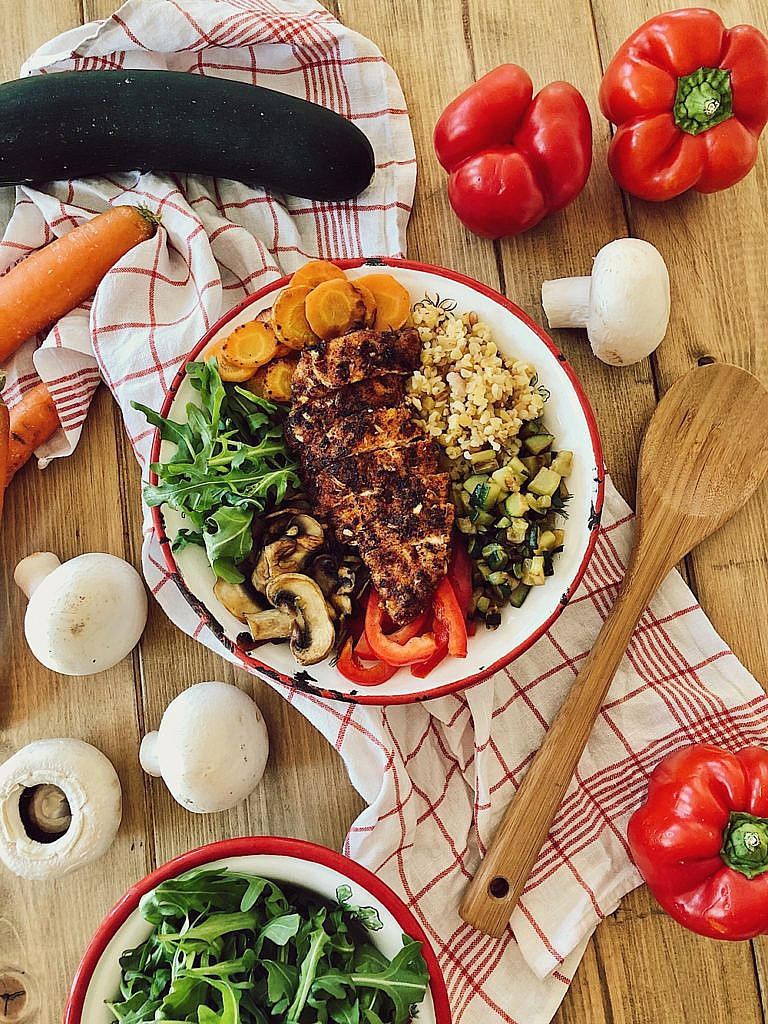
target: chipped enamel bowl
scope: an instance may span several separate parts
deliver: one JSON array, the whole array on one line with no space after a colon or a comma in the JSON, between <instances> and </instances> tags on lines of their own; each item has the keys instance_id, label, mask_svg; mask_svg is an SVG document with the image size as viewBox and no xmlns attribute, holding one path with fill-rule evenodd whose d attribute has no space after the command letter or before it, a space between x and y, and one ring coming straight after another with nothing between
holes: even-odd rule
<instances>
[{"instance_id":1,"label":"chipped enamel bowl","mask_svg":"<svg viewBox=\"0 0 768 1024\"><path fill-rule=\"evenodd\" d=\"M267 644L249 653L238 645L237 638L244 628L213 596L214 577L202 548L191 545L174 554L169 543L185 525L183 516L165 506L153 510L155 527L169 568L189 603L206 617L214 633L245 667L294 687L325 697L367 704L407 703L437 697L470 686L492 675L531 647L556 620L581 581L595 544L603 500L603 457L595 418L575 372L544 331L519 308L492 289L452 271L402 260L377 259L340 261L350 279L383 267L408 289L414 303L428 295L456 301L458 311L473 311L491 327L495 343L508 357L522 359L537 367L540 384L551 393L543 417L559 448L574 451L574 469L567 482L573 498L569 502L564 551L555 558L555 572L542 587L533 588L522 608L505 608L501 627L491 632L481 627L469 643L467 659L448 658L423 680L413 678L408 669L402 669L387 682L368 689L347 681L328 661L303 669L295 663L286 644ZM285 277L260 290L223 317L190 353L187 362L201 357L213 343L270 306L287 281ZM172 385L161 414L183 420L185 407L197 395L184 378L183 367ZM156 436L151 461L167 460L174 446Z\"/></svg>"}]
</instances>

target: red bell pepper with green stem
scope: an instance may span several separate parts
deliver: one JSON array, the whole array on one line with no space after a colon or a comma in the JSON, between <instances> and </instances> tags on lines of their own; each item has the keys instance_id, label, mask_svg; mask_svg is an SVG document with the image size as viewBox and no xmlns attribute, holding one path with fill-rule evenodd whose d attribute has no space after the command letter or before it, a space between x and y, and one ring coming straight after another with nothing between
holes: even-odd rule
<instances>
[{"instance_id":1,"label":"red bell pepper with green stem","mask_svg":"<svg viewBox=\"0 0 768 1024\"><path fill-rule=\"evenodd\" d=\"M562 81L546 85L534 99L531 79L521 67L507 63L486 74L452 102L439 118L434 131L434 146L439 161L449 173L448 196L454 212L469 230L484 237L497 238L519 234L568 204L582 191L591 167L591 119L583 96L572 86Z\"/></svg>"},{"instance_id":2,"label":"red bell pepper with green stem","mask_svg":"<svg viewBox=\"0 0 768 1024\"><path fill-rule=\"evenodd\" d=\"M768 932L768 750L750 746L733 754L712 745L699 744L680 749L663 760L652 773L646 803L629 819L628 840L637 867L660 905L679 923L696 933L719 939L746 940Z\"/></svg>"},{"instance_id":3,"label":"red bell pepper with green stem","mask_svg":"<svg viewBox=\"0 0 768 1024\"><path fill-rule=\"evenodd\" d=\"M691 188L706 193L724 190L742 179L754 166L757 156L757 141L768 119L768 40L757 28L743 24L727 30L718 14L708 9L687 8L652 17L625 41L607 68L600 89L600 105L605 116L618 126L607 155L610 171L623 190L644 199L658 201L669 199Z\"/></svg>"}]
</instances>

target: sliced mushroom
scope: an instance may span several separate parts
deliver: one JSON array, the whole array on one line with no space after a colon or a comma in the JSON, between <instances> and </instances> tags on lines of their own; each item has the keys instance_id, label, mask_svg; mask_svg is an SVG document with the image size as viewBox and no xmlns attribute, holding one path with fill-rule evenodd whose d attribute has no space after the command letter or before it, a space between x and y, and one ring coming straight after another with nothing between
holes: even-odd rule
<instances>
[{"instance_id":1,"label":"sliced mushroom","mask_svg":"<svg viewBox=\"0 0 768 1024\"><path fill-rule=\"evenodd\" d=\"M330 652L334 645L335 631L322 591L315 581L307 576L297 573L286 573L269 580L266 590L267 597L275 607L292 616L293 622L290 644L291 651L298 662L303 665L311 665L323 660Z\"/></svg>"},{"instance_id":2,"label":"sliced mushroom","mask_svg":"<svg viewBox=\"0 0 768 1024\"><path fill-rule=\"evenodd\" d=\"M279 639L287 639L291 635L293 624L293 615L276 608L269 608L253 614L246 614L246 620L253 640L257 642L264 642Z\"/></svg>"},{"instance_id":3,"label":"sliced mushroom","mask_svg":"<svg viewBox=\"0 0 768 1024\"><path fill-rule=\"evenodd\" d=\"M333 556L327 553L322 553L314 558L310 564L308 572L318 585L326 598L330 598L337 586L338 580L338 565Z\"/></svg>"},{"instance_id":4,"label":"sliced mushroom","mask_svg":"<svg viewBox=\"0 0 768 1024\"><path fill-rule=\"evenodd\" d=\"M303 568L308 560L324 543L324 530L320 523L312 517L304 513L298 513L282 524L283 531L279 538L266 545L263 550L251 578L252 585L260 592L265 592L269 579L287 572L297 572Z\"/></svg>"},{"instance_id":5,"label":"sliced mushroom","mask_svg":"<svg viewBox=\"0 0 768 1024\"><path fill-rule=\"evenodd\" d=\"M255 615L261 610L261 606L249 592L243 584L232 584L222 579L218 579L213 587L214 595L238 621L245 623L249 614Z\"/></svg>"}]
</instances>

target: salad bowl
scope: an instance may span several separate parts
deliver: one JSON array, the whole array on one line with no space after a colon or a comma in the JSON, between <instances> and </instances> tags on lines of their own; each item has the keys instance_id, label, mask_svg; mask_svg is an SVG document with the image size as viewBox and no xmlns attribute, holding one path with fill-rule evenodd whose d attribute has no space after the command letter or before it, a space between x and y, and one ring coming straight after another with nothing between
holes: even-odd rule
<instances>
[{"instance_id":1,"label":"salad bowl","mask_svg":"<svg viewBox=\"0 0 768 1024\"><path fill-rule=\"evenodd\" d=\"M142 897L153 892L157 886L196 868L223 868L298 887L333 903L340 899L363 912L368 942L392 959L403 946L404 935L420 942L429 977L426 994L419 1006L418 1021L422 1024L452 1024L446 989L435 955L421 926L399 897L372 873L353 861L327 848L300 840L277 837L244 837L220 841L190 851L164 864L128 890L103 920L85 952L75 974L64 1013L63 1024L114 1024L115 1017L105 1003L117 997L121 976L120 957L125 951L138 945L149 937L153 927L141 915L139 907Z\"/></svg>"},{"instance_id":2,"label":"salad bowl","mask_svg":"<svg viewBox=\"0 0 768 1024\"><path fill-rule=\"evenodd\" d=\"M407 288L413 305L425 299L451 302L459 312L473 312L490 327L495 344L504 356L534 365L540 385L548 394L543 420L561 448L573 451L573 469L568 478L569 499L564 550L554 559L554 574L544 586L534 587L522 607L504 607L500 628L491 631L480 625L475 636L469 639L467 658L448 657L423 679L414 678L406 667L378 686L363 687L344 678L330 659L303 669L297 665L286 645L268 643L252 650L239 643L244 627L214 596L215 577L202 548L192 544L174 552L172 543L186 524L182 514L164 504L153 509L154 526L170 571L188 602L203 616L218 639L245 667L282 683L319 696L365 704L409 703L441 696L485 680L531 647L559 617L580 583L596 542L603 502L604 470L601 446L593 411L571 366L546 333L517 306L489 287L450 270L403 260L384 258L336 261L350 280L383 269ZM271 307L279 291L289 282L286 276L255 293L223 317L191 351L172 384L160 415L183 422L188 402L196 403L196 394L185 374L186 363L205 358L206 352L222 338ZM166 461L173 455L174 445L156 432L151 462Z\"/></svg>"}]
</instances>

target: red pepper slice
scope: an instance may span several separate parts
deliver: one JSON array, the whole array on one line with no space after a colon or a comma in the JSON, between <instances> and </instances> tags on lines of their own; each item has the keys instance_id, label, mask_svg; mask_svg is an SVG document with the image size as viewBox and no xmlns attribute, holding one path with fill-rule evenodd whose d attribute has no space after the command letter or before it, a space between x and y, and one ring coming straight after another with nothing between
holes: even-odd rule
<instances>
[{"instance_id":1,"label":"red pepper slice","mask_svg":"<svg viewBox=\"0 0 768 1024\"><path fill-rule=\"evenodd\" d=\"M453 587L460 606L466 616L470 606L473 591L472 578L472 562L469 556L464 540L459 536L453 536L452 555L448 571L448 576Z\"/></svg>"},{"instance_id":2,"label":"red pepper slice","mask_svg":"<svg viewBox=\"0 0 768 1024\"><path fill-rule=\"evenodd\" d=\"M448 653L456 657L462 658L467 656L467 630L465 613L460 605L451 581L446 577L440 583L436 589L433 600L433 609L436 622L441 623L448 635Z\"/></svg>"},{"instance_id":3,"label":"red pepper slice","mask_svg":"<svg viewBox=\"0 0 768 1024\"><path fill-rule=\"evenodd\" d=\"M441 621L436 619L434 626L435 637L437 645L437 649L432 657L425 661L411 666L411 675L417 678L424 678L428 675L444 660L448 653L448 632L446 627Z\"/></svg>"},{"instance_id":4,"label":"red pepper slice","mask_svg":"<svg viewBox=\"0 0 768 1024\"><path fill-rule=\"evenodd\" d=\"M398 670L398 666L391 666L379 661L365 665L358 658L354 650L354 639L350 636L345 643L338 660L336 666L340 673L349 680L364 686L371 686L380 684L391 678Z\"/></svg>"},{"instance_id":5,"label":"red pepper slice","mask_svg":"<svg viewBox=\"0 0 768 1024\"><path fill-rule=\"evenodd\" d=\"M402 627L386 634L387 639L402 645L413 637L420 635L426 627L430 613L424 611L416 619ZM376 660L377 656L371 647L364 629L353 649L357 657L367 660Z\"/></svg>"},{"instance_id":6,"label":"red pepper slice","mask_svg":"<svg viewBox=\"0 0 768 1024\"><path fill-rule=\"evenodd\" d=\"M421 636L413 636L403 644L398 643L383 632L383 609L377 592L372 589L368 601L365 622L365 632L372 651L382 661L395 666L409 665L426 660L434 654L437 647L434 634L429 632Z\"/></svg>"}]
</instances>

